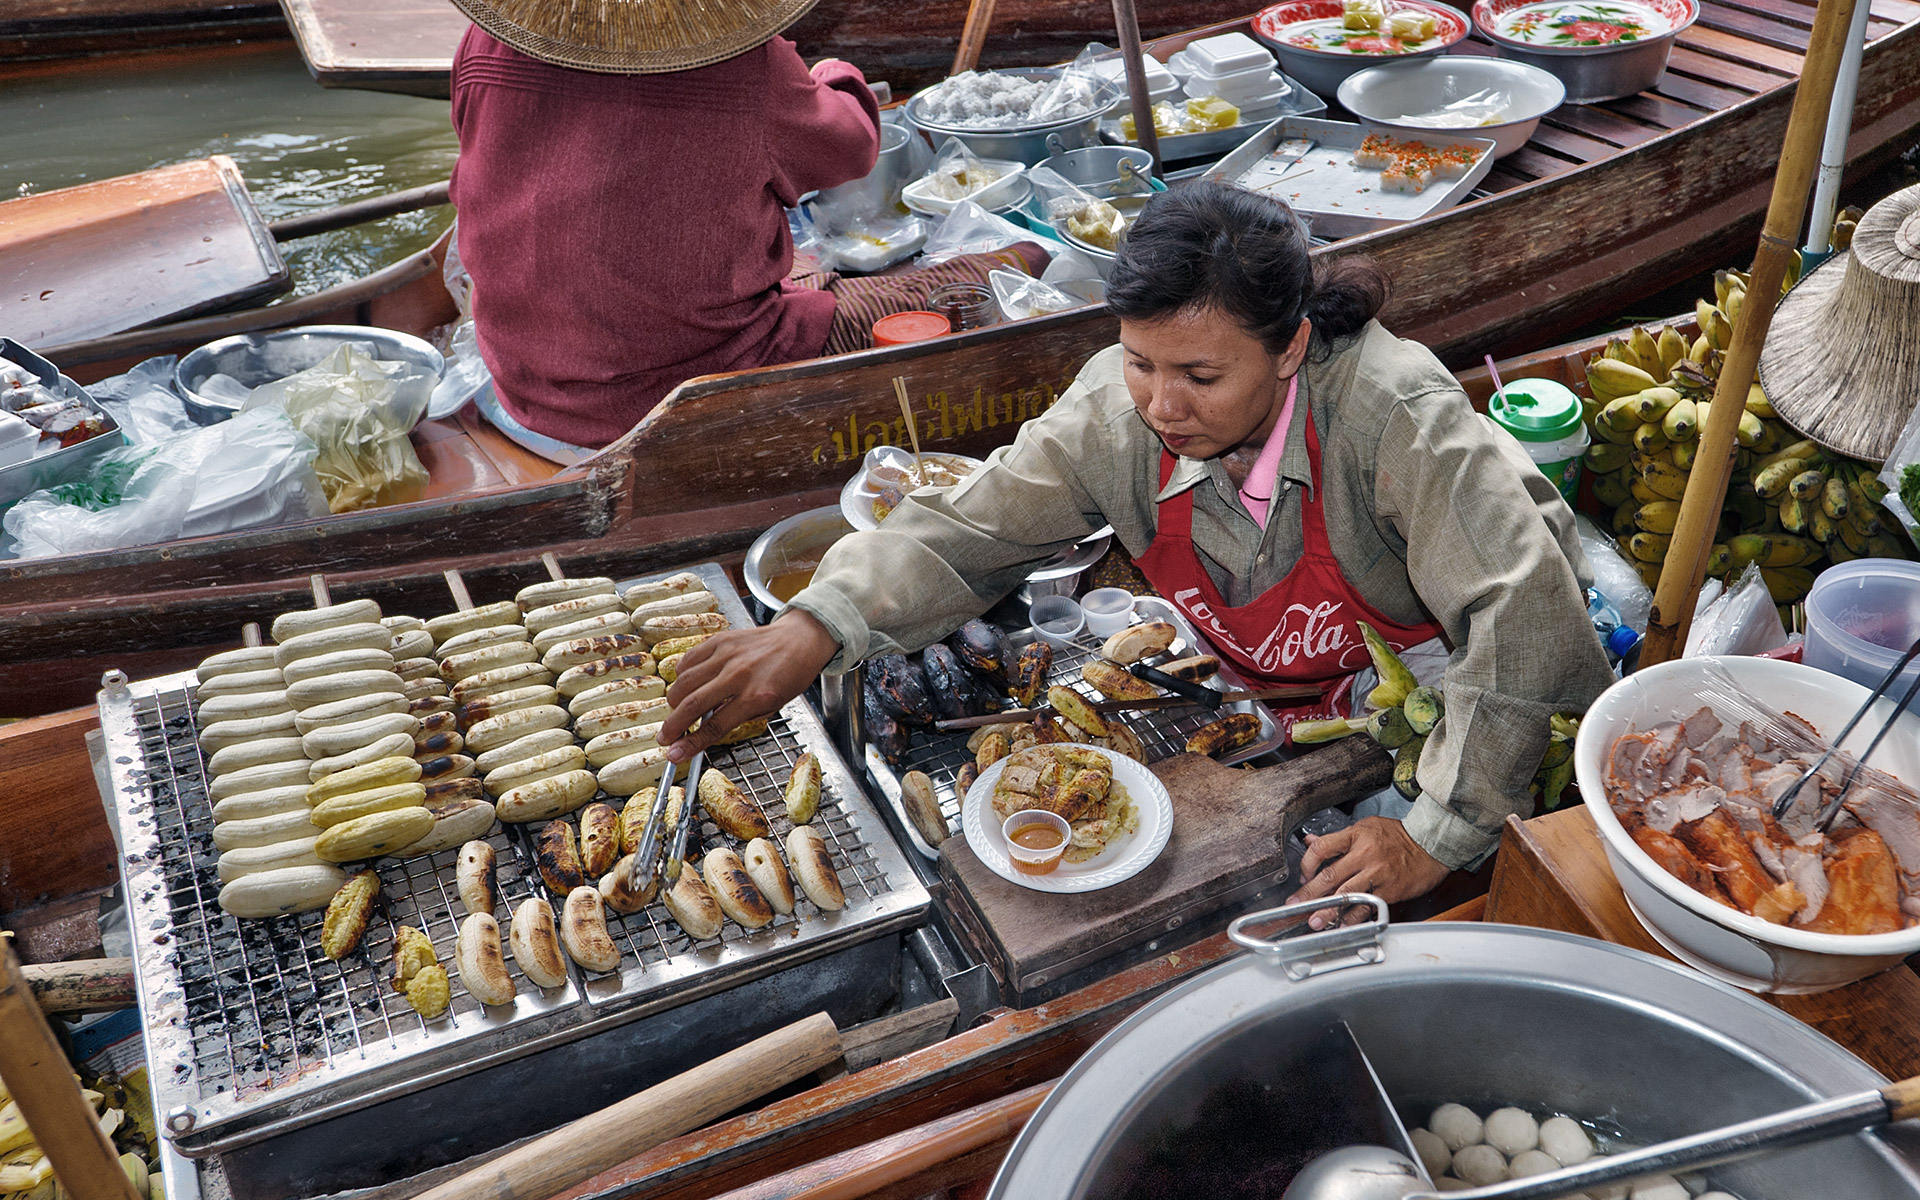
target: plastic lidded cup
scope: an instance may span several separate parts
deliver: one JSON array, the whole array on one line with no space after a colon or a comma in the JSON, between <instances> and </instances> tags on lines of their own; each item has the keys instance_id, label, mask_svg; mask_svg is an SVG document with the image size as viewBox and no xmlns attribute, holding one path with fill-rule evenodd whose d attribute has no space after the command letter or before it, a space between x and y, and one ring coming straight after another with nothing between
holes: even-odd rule
<instances>
[{"instance_id":1,"label":"plastic lidded cup","mask_svg":"<svg viewBox=\"0 0 1920 1200\"><path fill-rule=\"evenodd\" d=\"M1070 597L1062 595L1048 595L1035 599L1029 609L1029 621L1036 635L1056 647L1068 645L1084 628L1084 617L1081 605Z\"/></svg>"},{"instance_id":2,"label":"plastic lidded cup","mask_svg":"<svg viewBox=\"0 0 1920 1200\"><path fill-rule=\"evenodd\" d=\"M1581 458L1590 441L1583 419L1580 397L1564 385L1551 379L1525 378L1508 381L1488 402L1488 417L1519 441L1536 464L1552 479L1562 495L1571 501L1578 484Z\"/></svg>"},{"instance_id":3,"label":"plastic lidded cup","mask_svg":"<svg viewBox=\"0 0 1920 1200\"><path fill-rule=\"evenodd\" d=\"M1033 809L1014 813L1003 822L1002 831L1013 868L1020 873L1037 875L1050 873L1059 865L1071 837L1071 828L1065 819L1047 810Z\"/></svg>"},{"instance_id":4,"label":"plastic lidded cup","mask_svg":"<svg viewBox=\"0 0 1920 1200\"><path fill-rule=\"evenodd\" d=\"M1090 634L1104 638L1120 631L1131 623L1135 602L1135 596L1124 588L1108 587L1093 590L1082 597L1081 605L1085 613L1086 628Z\"/></svg>"}]
</instances>

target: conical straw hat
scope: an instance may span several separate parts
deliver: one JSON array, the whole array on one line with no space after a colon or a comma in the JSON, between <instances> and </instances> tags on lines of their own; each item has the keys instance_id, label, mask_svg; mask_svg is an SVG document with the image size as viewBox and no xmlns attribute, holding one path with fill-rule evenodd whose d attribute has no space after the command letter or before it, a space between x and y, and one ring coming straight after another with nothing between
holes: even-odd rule
<instances>
[{"instance_id":1,"label":"conical straw hat","mask_svg":"<svg viewBox=\"0 0 1920 1200\"><path fill-rule=\"evenodd\" d=\"M1760 381L1772 406L1790 427L1836 453L1875 463L1884 462L1920 397L1920 185L1902 190L1874 205L1858 224L1849 253L1821 265L1783 297L1776 311L1760 365Z\"/></svg>"},{"instance_id":2,"label":"conical straw hat","mask_svg":"<svg viewBox=\"0 0 1920 1200\"><path fill-rule=\"evenodd\" d=\"M804 15L817 0L453 0L456 5L483 30L524 54L554 64L602 73L649 74L677 71L713 64L759 46Z\"/></svg>"}]
</instances>

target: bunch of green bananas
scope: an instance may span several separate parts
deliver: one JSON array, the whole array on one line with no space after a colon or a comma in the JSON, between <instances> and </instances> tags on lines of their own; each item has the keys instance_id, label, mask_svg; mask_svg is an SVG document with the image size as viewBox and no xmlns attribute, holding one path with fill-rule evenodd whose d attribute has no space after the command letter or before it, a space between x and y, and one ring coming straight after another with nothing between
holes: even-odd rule
<instances>
[{"instance_id":1,"label":"bunch of green bananas","mask_svg":"<svg viewBox=\"0 0 1920 1200\"><path fill-rule=\"evenodd\" d=\"M1444 697L1438 689L1422 686L1388 643L1367 622L1359 622L1379 682L1366 698L1371 711L1367 717L1295 723L1290 734L1295 744L1313 744L1364 732L1394 755L1393 786L1407 800L1417 799L1421 791L1416 777L1419 760L1429 736L1445 713ZM1542 809L1554 809L1573 776L1572 743L1578 721L1555 713L1548 748L1528 790Z\"/></svg>"},{"instance_id":2,"label":"bunch of green bananas","mask_svg":"<svg viewBox=\"0 0 1920 1200\"><path fill-rule=\"evenodd\" d=\"M1699 333L1691 342L1672 324L1655 334L1637 325L1626 336L1614 338L1586 364L1590 397L1583 400L1593 441L1584 461L1594 476L1594 494L1611 512L1611 526L1650 587L1657 587L1725 351L1745 302L1747 276L1725 269L1715 275L1716 302L1700 301L1694 314ZM1875 512L1887 491L1868 466L1832 455L1797 437L1777 416L1759 383L1749 387L1737 428L1734 470L1706 572L1713 577L1737 576L1750 563L1757 563L1777 604L1790 604L1804 597L1821 565L1862 556L1911 558L1914 550Z\"/></svg>"}]
</instances>

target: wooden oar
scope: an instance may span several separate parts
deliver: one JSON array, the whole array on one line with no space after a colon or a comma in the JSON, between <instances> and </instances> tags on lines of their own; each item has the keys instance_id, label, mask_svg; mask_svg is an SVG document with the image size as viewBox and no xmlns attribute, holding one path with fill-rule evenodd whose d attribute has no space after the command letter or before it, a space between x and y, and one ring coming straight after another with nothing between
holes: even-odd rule
<instances>
[{"instance_id":1,"label":"wooden oar","mask_svg":"<svg viewBox=\"0 0 1920 1200\"><path fill-rule=\"evenodd\" d=\"M974 69L977 65L994 11L996 0L970 0L968 12L952 66L950 75L958 75Z\"/></svg>"},{"instance_id":2,"label":"wooden oar","mask_svg":"<svg viewBox=\"0 0 1920 1200\"><path fill-rule=\"evenodd\" d=\"M267 228L277 243L329 232L359 224L449 203L449 180L442 181L379 196L369 197L331 208L301 214L269 223Z\"/></svg>"},{"instance_id":3,"label":"wooden oar","mask_svg":"<svg viewBox=\"0 0 1920 1200\"><path fill-rule=\"evenodd\" d=\"M1155 178L1164 178L1164 171L1142 59L1144 53L1134 0L1113 0L1117 36L1135 124L1137 144L1152 156L1152 170Z\"/></svg>"},{"instance_id":4,"label":"wooden oar","mask_svg":"<svg viewBox=\"0 0 1920 1200\"><path fill-rule=\"evenodd\" d=\"M1857 0L1819 0L1808 50L1794 100L1746 300L1719 373L1708 420L1700 431L1700 441L1655 597L1640 661L1642 668L1674 658L1684 646L1733 466L1734 438L1806 210L1840 64Z\"/></svg>"}]
</instances>

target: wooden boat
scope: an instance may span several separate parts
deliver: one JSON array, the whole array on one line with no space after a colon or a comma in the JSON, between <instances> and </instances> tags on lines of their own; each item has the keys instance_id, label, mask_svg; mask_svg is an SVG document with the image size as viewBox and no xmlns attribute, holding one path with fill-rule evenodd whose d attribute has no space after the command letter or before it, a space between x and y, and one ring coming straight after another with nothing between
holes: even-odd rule
<instances>
[{"instance_id":1,"label":"wooden boat","mask_svg":"<svg viewBox=\"0 0 1920 1200\"><path fill-rule=\"evenodd\" d=\"M904 375L933 445L974 454L1007 440L1018 423L1046 406L1092 351L1112 341L1115 325L1103 308L1090 308L923 343L689 381L627 435L589 462L551 476L311 523L93 555L0 563L0 713L46 712L84 700L107 665L145 672L184 664L235 636L239 623L295 603L311 570L405 607L437 602L441 567L466 560L483 595L525 583L540 550L555 550L572 569L629 571L739 548L774 520L833 500L853 461L873 441L904 441L889 382ZM1428 343L1450 364L1540 343L1713 265L1744 261L1770 189L1769 163L1780 144L1812 9L1793 0L1708 2L1701 22L1681 36L1668 73L1653 93L1553 113L1525 149L1499 163L1476 199L1434 217L1316 251L1327 256L1370 253L1391 268L1396 287L1384 319L1396 332ZM421 331L451 314L432 254L420 254L355 284L274 308L45 350L84 380L161 350L182 351L234 330L341 318ZM1920 2L1874 0L1849 160L1856 176L1886 161L1920 131ZM1162 56L1195 37L1237 27L1223 24L1152 43Z\"/></svg>"}]
</instances>

